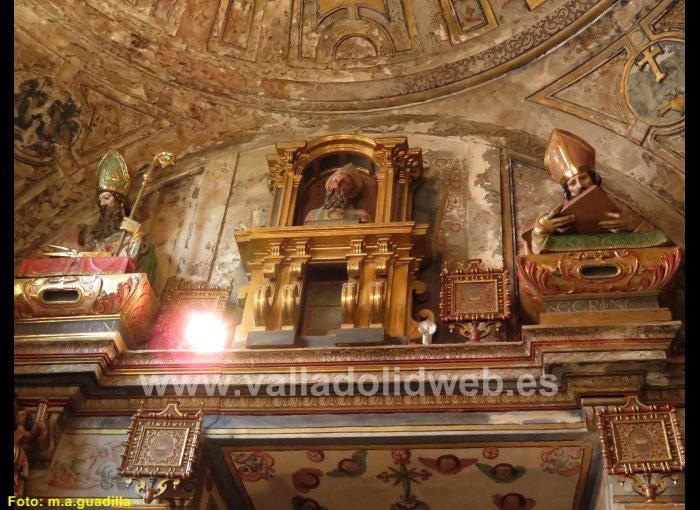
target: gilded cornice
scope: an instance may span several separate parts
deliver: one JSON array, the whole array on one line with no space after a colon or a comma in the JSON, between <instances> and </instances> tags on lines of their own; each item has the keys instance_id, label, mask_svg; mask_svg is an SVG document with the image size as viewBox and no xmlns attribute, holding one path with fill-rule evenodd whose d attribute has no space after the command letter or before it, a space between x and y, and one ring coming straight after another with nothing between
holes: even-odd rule
<instances>
[{"instance_id":1,"label":"gilded cornice","mask_svg":"<svg viewBox=\"0 0 700 510\"><path fill-rule=\"evenodd\" d=\"M643 391L651 398L683 400L683 389L675 379L666 386L644 384L645 372L662 372L667 360L666 353L680 322L670 322L653 325L580 327L570 331L565 328L525 327L522 342L419 346L392 346L314 349L283 349L272 351L227 351L222 354L200 354L182 351L130 351L118 353L116 349L80 341L52 342L63 348L45 350L46 341L17 342L15 353L16 384L44 384L60 374L62 379L81 378L80 374L92 373L95 384L84 388L86 403L80 407L79 414L130 413L143 395L142 378L174 377L183 384L202 382L204 377L228 381L229 388L224 396L208 397L201 386L197 397L182 397L183 402L205 400L205 409L226 412L281 412L401 410L572 408L579 407L581 397L617 396ZM480 378L483 367L504 379L506 388L512 388L518 377L528 374L538 377L546 373L555 373L562 387L554 397L529 397L505 392L497 397L485 395L364 396L280 397L246 396L245 385L257 376L261 387L297 382L289 377L291 368L299 378L303 369L308 375L308 384L327 381L347 371L350 366L354 371L354 381L366 373L381 377L386 367L391 378L393 367L401 368L401 381L408 377L415 381L428 374L435 376Z\"/></svg>"}]
</instances>

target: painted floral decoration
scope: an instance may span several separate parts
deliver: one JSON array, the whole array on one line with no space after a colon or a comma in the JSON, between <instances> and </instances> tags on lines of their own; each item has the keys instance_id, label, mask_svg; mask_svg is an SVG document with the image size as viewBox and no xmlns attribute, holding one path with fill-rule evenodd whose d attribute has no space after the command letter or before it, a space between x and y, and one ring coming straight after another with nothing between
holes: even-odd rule
<instances>
[{"instance_id":1,"label":"painted floral decoration","mask_svg":"<svg viewBox=\"0 0 700 510\"><path fill-rule=\"evenodd\" d=\"M71 445L68 454L65 459L57 460L50 468L51 475L50 486L71 489L89 489L99 487L107 491L116 485L118 489L124 489L126 485L122 478L117 472L117 466L121 458L123 447L120 441L107 444L100 448L89 444L79 443Z\"/></svg>"},{"instance_id":2,"label":"painted floral decoration","mask_svg":"<svg viewBox=\"0 0 700 510\"><path fill-rule=\"evenodd\" d=\"M309 460L313 462L321 462L325 459L325 455L323 451L322 450L314 449L309 449L311 450L307 450L306 455Z\"/></svg>"},{"instance_id":3,"label":"painted floral decoration","mask_svg":"<svg viewBox=\"0 0 700 510\"><path fill-rule=\"evenodd\" d=\"M235 463L239 475L243 481L252 482L270 479L275 471L272 467L275 463L274 459L267 453L263 451L253 451L248 454L244 453L235 454L233 459Z\"/></svg>"},{"instance_id":4,"label":"painted floral decoration","mask_svg":"<svg viewBox=\"0 0 700 510\"><path fill-rule=\"evenodd\" d=\"M559 447L548 447L543 450L541 454L542 464L542 469L546 472L558 474L564 476L575 476L579 474L581 469L582 455L583 451L581 448Z\"/></svg>"},{"instance_id":5,"label":"painted floral decoration","mask_svg":"<svg viewBox=\"0 0 700 510\"><path fill-rule=\"evenodd\" d=\"M485 447L482 452L483 457L490 460L497 458L499 454L499 449L496 447Z\"/></svg>"},{"instance_id":6,"label":"painted floral decoration","mask_svg":"<svg viewBox=\"0 0 700 510\"><path fill-rule=\"evenodd\" d=\"M385 483L393 481L393 485L401 484L404 493L399 496L399 501L391 505L390 510L429 510L429 506L425 503L418 500L412 492L412 486L428 479L433 475L430 471L423 469L419 470L408 466L411 456L409 450L398 449L392 451L392 457L397 468L390 466L384 471L377 475L378 479Z\"/></svg>"},{"instance_id":7,"label":"painted floral decoration","mask_svg":"<svg viewBox=\"0 0 700 510\"><path fill-rule=\"evenodd\" d=\"M396 465L397 464L407 464L411 458L411 454L410 450L402 449L393 449L392 452L392 457Z\"/></svg>"}]
</instances>

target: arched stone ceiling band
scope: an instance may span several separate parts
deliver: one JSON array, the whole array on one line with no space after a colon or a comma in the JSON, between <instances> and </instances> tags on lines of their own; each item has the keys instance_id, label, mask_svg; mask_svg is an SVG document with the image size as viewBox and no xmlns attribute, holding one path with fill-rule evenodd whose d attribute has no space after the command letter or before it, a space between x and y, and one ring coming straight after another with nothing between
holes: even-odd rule
<instances>
[{"instance_id":1,"label":"arched stone ceiling band","mask_svg":"<svg viewBox=\"0 0 700 510\"><path fill-rule=\"evenodd\" d=\"M155 0L140 2L154 4L150 10L133 7L122 0L87 0L66 5L42 2L37 11L48 9L53 19L78 36L91 51L106 52L169 83L255 105L309 111L353 111L398 106L424 101L479 85L523 65L569 38L611 6L616 0L548 0L532 10L523 0L517 0L495 11L490 0L458 0L474 16L461 19L451 0L431 3L412 0L386 0L386 12L379 12L364 0L342 1L340 7L319 20L310 5L319 0L290 0L292 9L271 6L278 2L247 2L250 17L237 17L233 4L223 14L221 9L229 0L203 2L196 13L179 1L172 12L159 11ZM339 54L326 48L328 41L338 41L351 35L374 44L378 55L333 60ZM19 20L35 16L26 10L35 0L28 0L18 7ZM211 13L212 26L205 26L207 5L219 2L219 10ZM199 44L179 33L186 29L198 31ZM204 20L196 27L190 18L194 16ZM47 45L64 44L59 41L45 41ZM51 49L61 54L65 48L55 47ZM352 23L346 12L354 12ZM349 22L355 29L347 33Z\"/></svg>"}]
</instances>

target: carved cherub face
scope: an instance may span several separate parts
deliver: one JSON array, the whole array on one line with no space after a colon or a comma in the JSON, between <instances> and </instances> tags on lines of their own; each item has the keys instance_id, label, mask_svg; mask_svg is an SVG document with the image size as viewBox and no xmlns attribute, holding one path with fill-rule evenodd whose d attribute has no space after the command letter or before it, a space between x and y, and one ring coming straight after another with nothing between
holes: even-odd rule
<instances>
[{"instance_id":1,"label":"carved cherub face","mask_svg":"<svg viewBox=\"0 0 700 510\"><path fill-rule=\"evenodd\" d=\"M588 171L582 171L567 180L566 186L569 191L572 198L577 196L584 191L594 185L593 179L591 175Z\"/></svg>"}]
</instances>

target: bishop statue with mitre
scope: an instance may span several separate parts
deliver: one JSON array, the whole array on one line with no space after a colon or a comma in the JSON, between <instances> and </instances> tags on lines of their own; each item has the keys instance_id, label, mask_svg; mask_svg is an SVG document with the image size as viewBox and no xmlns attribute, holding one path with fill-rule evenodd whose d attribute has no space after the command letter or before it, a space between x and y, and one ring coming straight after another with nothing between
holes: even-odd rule
<instances>
[{"instance_id":1,"label":"bishop statue with mitre","mask_svg":"<svg viewBox=\"0 0 700 510\"><path fill-rule=\"evenodd\" d=\"M97 185L96 196L99 213L97 221L91 224L84 224L66 234L66 239L60 242L61 246L50 246L61 251L46 254L52 256L90 257L111 256L128 256L134 263L136 271L148 274L152 283L155 276L156 260L154 251L140 223L129 217L130 209L128 194L131 184L131 179L128 168L122 156L117 151L109 151L101 159L97 168ZM116 251L121 241L121 246L117 254ZM160 161L163 166L169 162ZM160 153L166 155L173 157L168 153ZM125 233L123 241L121 233Z\"/></svg>"},{"instance_id":2,"label":"bishop statue with mitre","mask_svg":"<svg viewBox=\"0 0 700 510\"><path fill-rule=\"evenodd\" d=\"M667 243L668 239L658 228L601 189L602 179L595 169L595 149L581 138L567 131L556 129L552 132L544 158L545 166L552 176L562 187L565 201L538 217L533 228L523 234L533 253L557 251L574 251L580 249L591 249L647 247Z\"/></svg>"}]
</instances>

